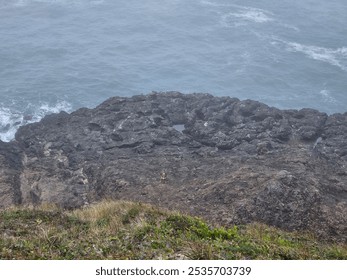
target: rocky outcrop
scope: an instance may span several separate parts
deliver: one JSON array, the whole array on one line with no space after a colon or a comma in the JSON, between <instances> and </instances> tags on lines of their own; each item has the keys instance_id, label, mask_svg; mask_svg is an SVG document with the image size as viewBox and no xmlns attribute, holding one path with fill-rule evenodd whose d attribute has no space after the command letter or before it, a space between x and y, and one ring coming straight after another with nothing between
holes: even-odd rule
<instances>
[{"instance_id":1,"label":"rocky outcrop","mask_svg":"<svg viewBox=\"0 0 347 280\"><path fill-rule=\"evenodd\" d=\"M55 203L68 208L80 207L104 198L122 199L146 202L204 217L221 224L240 224L256 221L291 230L309 230L324 238L347 241L347 114L328 115L311 109L293 110L280 110L255 101L201 94L186 95L174 92L135 96L130 98L118 97L111 98L94 109L82 108L70 114L64 112L46 117L40 122L21 127L12 143L0 143L1 174L0 179L0 204L3 208L13 204L33 205L43 203Z\"/></svg>"}]
</instances>

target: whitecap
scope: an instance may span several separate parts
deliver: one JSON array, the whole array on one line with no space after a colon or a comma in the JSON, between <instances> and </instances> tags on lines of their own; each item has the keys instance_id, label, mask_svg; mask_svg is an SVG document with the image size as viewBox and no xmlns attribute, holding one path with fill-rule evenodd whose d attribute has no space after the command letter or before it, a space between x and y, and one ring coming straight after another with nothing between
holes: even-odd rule
<instances>
[{"instance_id":1,"label":"whitecap","mask_svg":"<svg viewBox=\"0 0 347 280\"><path fill-rule=\"evenodd\" d=\"M347 71L347 47L343 47L335 49L316 46L304 45L299 43L293 42L286 42L287 50L293 52L300 52L304 54L308 57L312 59L328 63L334 66L336 66L345 71Z\"/></svg>"}]
</instances>

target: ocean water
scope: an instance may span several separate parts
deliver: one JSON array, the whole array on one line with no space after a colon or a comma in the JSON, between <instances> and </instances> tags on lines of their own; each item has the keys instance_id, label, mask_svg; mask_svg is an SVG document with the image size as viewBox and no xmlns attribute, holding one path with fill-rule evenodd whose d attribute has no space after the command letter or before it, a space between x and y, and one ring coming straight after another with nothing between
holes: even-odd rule
<instances>
[{"instance_id":1,"label":"ocean water","mask_svg":"<svg viewBox=\"0 0 347 280\"><path fill-rule=\"evenodd\" d=\"M312 107L328 113L347 112L347 0L253 0L145 0L0 0L0 140L10 141L20 125L40 120L44 115L64 110L69 112L80 107L94 107L109 97L117 95L128 96L156 91L207 92L217 96L231 96L243 99L250 98L281 108L295 108Z\"/></svg>"}]
</instances>

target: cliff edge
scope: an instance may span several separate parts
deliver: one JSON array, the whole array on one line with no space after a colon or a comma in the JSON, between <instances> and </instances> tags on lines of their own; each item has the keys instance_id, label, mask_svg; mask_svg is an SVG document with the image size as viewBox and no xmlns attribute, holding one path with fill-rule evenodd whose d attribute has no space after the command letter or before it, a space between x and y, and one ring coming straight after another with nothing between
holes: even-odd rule
<instances>
[{"instance_id":1,"label":"cliff edge","mask_svg":"<svg viewBox=\"0 0 347 280\"><path fill-rule=\"evenodd\" d=\"M80 207L105 198L141 201L203 217L221 224L240 224L257 221L289 230L308 230L323 238L347 242L347 113L328 115L312 109L292 110L280 110L252 100L241 101L235 98L217 97L207 94L183 94L176 92L168 92L130 97L112 97L94 109L82 108L70 114L63 112L45 117L40 122L24 126L18 130L15 140L9 143L0 142L0 207L4 208L13 205L34 205L44 203L54 203L67 208Z\"/></svg>"}]
</instances>

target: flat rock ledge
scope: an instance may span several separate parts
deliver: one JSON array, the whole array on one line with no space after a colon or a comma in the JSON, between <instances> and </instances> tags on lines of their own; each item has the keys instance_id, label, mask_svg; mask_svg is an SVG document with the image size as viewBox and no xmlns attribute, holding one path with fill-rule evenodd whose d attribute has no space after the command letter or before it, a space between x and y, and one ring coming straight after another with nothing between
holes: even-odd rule
<instances>
[{"instance_id":1,"label":"flat rock ledge","mask_svg":"<svg viewBox=\"0 0 347 280\"><path fill-rule=\"evenodd\" d=\"M177 92L153 93L147 95L111 98L94 109L82 108L70 114L64 112L47 116L39 122L21 127L16 134L15 140L9 143L0 142L0 207L5 208L14 205L35 205L52 202L66 208L82 207L102 199L120 199L145 202L199 216L223 225L259 222L285 229L309 231L324 239L347 242L347 113L330 115L311 109L293 110L280 110L256 101L225 97L217 97L207 94L182 94Z\"/></svg>"}]
</instances>

